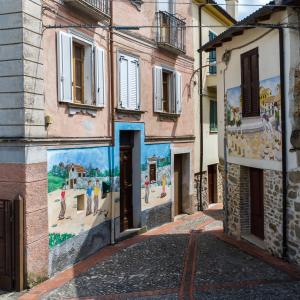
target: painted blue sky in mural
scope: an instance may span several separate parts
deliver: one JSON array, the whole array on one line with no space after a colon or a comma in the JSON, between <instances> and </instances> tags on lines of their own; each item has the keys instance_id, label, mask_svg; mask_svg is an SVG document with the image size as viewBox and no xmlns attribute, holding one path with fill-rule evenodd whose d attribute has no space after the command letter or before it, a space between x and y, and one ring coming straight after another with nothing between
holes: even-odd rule
<instances>
[{"instance_id":1,"label":"painted blue sky in mural","mask_svg":"<svg viewBox=\"0 0 300 300\"><path fill-rule=\"evenodd\" d=\"M48 151L48 172L51 171L54 165L58 165L61 161L65 164L69 164L71 163L78 164L86 168L90 166L93 168L98 168L101 170L107 170L109 167L109 147L99 147L95 148L70 149L56 150L52 150Z\"/></svg>"},{"instance_id":2,"label":"painted blue sky in mural","mask_svg":"<svg viewBox=\"0 0 300 300\"><path fill-rule=\"evenodd\" d=\"M273 96L277 95L278 91L277 92L277 88L280 83L280 77L278 76L275 77L264 80L263 79L260 83L261 88L262 87L271 89L272 93Z\"/></svg>"},{"instance_id":3,"label":"painted blue sky in mural","mask_svg":"<svg viewBox=\"0 0 300 300\"><path fill-rule=\"evenodd\" d=\"M227 100L229 105L233 107L240 107L240 101L241 91L240 87L235 87L227 90Z\"/></svg>"},{"instance_id":4,"label":"painted blue sky in mural","mask_svg":"<svg viewBox=\"0 0 300 300\"><path fill-rule=\"evenodd\" d=\"M170 144L153 144L151 145L146 145L145 150L144 148L144 153L143 157L144 161L151 157L155 156L157 157L166 158L170 156Z\"/></svg>"}]
</instances>

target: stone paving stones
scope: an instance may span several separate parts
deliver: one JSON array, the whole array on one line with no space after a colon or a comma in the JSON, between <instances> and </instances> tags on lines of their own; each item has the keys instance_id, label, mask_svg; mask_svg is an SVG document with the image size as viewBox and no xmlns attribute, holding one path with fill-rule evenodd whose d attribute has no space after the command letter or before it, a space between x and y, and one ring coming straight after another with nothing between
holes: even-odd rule
<instances>
[{"instance_id":1,"label":"stone paving stones","mask_svg":"<svg viewBox=\"0 0 300 300\"><path fill-rule=\"evenodd\" d=\"M195 282L196 288L200 287L204 285L214 284L214 285L244 281L273 280L290 280L290 277L286 274L272 267L264 262L241 251L237 248L226 243L207 233L198 236L197 243L197 260L196 262L197 270L195 278Z\"/></svg>"},{"instance_id":2,"label":"stone paving stones","mask_svg":"<svg viewBox=\"0 0 300 300\"><path fill-rule=\"evenodd\" d=\"M127 293L137 291L145 291L161 289L179 288L181 276L183 269L184 256L188 241L188 235L164 235L152 237L138 244L129 247L114 255L103 262L96 265L87 272L82 274L42 299L59 299L71 297L80 297L112 294Z\"/></svg>"},{"instance_id":3,"label":"stone paving stones","mask_svg":"<svg viewBox=\"0 0 300 300\"><path fill-rule=\"evenodd\" d=\"M88 297L82 299L113 300L194 300L218 299L223 300L258 300L295 300L300 299L300 284L298 272L292 267L272 257L260 250L254 250L246 243L247 249L239 242L224 236L220 230L222 211L217 209L186 217L181 221L166 225L149 232L147 236L128 243L112 254L101 259L93 266L71 280L56 285L56 289L49 293L49 289L43 292L33 289L29 298L23 297L24 300L41 299L77 299L81 297ZM35 296L43 294L42 298ZM68 280L72 277L66 275Z\"/></svg>"},{"instance_id":4,"label":"stone paving stones","mask_svg":"<svg viewBox=\"0 0 300 300\"><path fill-rule=\"evenodd\" d=\"M222 300L281 300L296 300L300 299L300 282L288 282L278 284L260 285L252 287L245 287L238 289L217 289L213 291L205 292L195 292L195 300L211 300L215 299Z\"/></svg>"}]
</instances>

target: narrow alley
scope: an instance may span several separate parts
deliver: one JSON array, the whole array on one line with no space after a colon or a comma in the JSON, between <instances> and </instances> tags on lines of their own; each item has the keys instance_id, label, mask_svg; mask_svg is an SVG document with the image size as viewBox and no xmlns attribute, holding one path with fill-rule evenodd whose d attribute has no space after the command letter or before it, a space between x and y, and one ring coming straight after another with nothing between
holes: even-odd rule
<instances>
[{"instance_id":1,"label":"narrow alley","mask_svg":"<svg viewBox=\"0 0 300 300\"><path fill-rule=\"evenodd\" d=\"M21 300L32 299L150 299L300 299L300 273L293 267L244 242L235 240L223 235L222 222L222 206L217 204L205 212L183 217L175 222L167 224L155 229L103 249L94 255L36 287L20 298Z\"/></svg>"}]
</instances>

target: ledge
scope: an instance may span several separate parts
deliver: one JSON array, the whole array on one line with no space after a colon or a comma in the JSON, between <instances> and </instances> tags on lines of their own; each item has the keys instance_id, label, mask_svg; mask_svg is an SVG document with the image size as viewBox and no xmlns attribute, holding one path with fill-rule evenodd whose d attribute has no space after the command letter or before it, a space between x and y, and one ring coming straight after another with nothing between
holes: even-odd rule
<instances>
[{"instance_id":1,"label":"ledge","mask_svg":"<svg viewBox=\"0 0 300 300\"><path fill-rule=\"evenodd\" d=\"M154 112L154 114L158 115L160 121L169 120L173 121L177 121L177 120L180 116L180 114L173 113L159 112Z\"/></svg>"},{"instance_id":2,"label":"ledge","mask_svg":"<svg viewBox=\"0 0 300 300\"><path fill-rule=\"evenodd\" d=\"M61 104L66 104L69 110L69 115L74 116L72 115L79 114L84 114L89 115L93 117L96 117L96 112L103 109L105 107L101 107L93 105L82 104L70 102L58 102Z\"/></svg>"},{"instance_id":3,"label":"ledge","mask_svg":"<svg viewBox=\"0 0 300 300\"><path fill-rule=\"evenodd\" d=\"M130 110L119 108L117 108L115 109L116 113L129 114L143 114L147 111L135 110Z\"/></svg>"}]
</instances>

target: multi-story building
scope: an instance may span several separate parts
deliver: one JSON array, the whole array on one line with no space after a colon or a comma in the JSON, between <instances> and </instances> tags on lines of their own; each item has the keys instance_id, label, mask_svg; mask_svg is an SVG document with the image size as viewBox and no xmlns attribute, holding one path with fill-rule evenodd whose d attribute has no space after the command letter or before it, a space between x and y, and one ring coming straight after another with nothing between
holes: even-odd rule
<instances>
[{"instance_id":1,"label":"multi-story building","mask_svg":"<svg viewBox=\"0 0 300 300\"><path fill-rule=\"evenodd\" d=\"M194 116L189 84L193 71L193 42L186 35L192 22L191 5L179 5L172 1L143 2L138 1L78 0L18 0L14 1L0 1L0 33L1 37L0 56L0 133L1 137L0 154L0 199L1 228L5 228L5 234L0 235L0 281L3 288L21 288L25 285L31 285L71 265L108 244L116 242L128 234L143 227L150 228L172 220L176 215L192 211L193 178Z\"/></svg>"},{"instance_id":2,"label":"multi-story building","mask_svg":"<svg viewBox=\"0 0 300 300\"><path fill-rule=\"evenodd\" d=\"M300 180L299 173L299 66L300 59L299 48L299 27L294 25L299 23L299 16L296 8L298 1L275 1L258 10L202 47L206 51L216 50L219 67L217 74L218 86L219 148L220 166L223 170L224 185L225 229L229 234L248 241L268 251L275 256L281 257L300 264L299 189Z\"/></svg>"},{"instance_id":3,"label":"multi-story building","mask_svg":"<svg viewBox=\"0 0 300 300\"><path fill-rule=\"evenodd\" d=\"M217 69L216 52L212 51L208 53L202 52L198 53L198 49L224 31L235 23L237 5L237 1L227 1L227 8L218 6L216 2L212 0L198 0L193 2L193 22L194 28L193 32L194 48L194 65L193 88L194 90L193 97L195 116L195 141L194 148L195 194L194 209L201 210L207 208L209 204L222 202L223 197L222 180L218 168L219 159L218 152L218 136L217 113Z\"/></svg>"}]
</instances>

